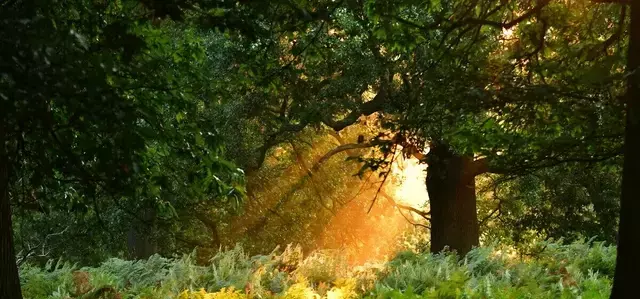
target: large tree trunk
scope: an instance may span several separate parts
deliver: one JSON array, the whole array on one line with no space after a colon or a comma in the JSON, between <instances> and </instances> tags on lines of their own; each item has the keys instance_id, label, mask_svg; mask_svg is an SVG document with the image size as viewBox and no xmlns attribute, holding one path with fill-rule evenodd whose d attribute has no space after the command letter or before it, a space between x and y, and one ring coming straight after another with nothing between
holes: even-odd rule
<instances>
[{"instance_id":1,"label":"large tree trunk","mask_svg":"<svg viewBox=\"0 0 640 299\"><path fill-rule=\"evenodd\" d=\"M631 20L627 71L630 72L627 83L626 108L626 122L622 187L617 261L611 298L627 298L636 292L637 286L635 285L640 264L638 232L640 231L640 217L636 214L640 213L640 86L640 0L631 0Z\"/></svg>"},{"instance_id":2,"label":"large tree trunk","mask_svg":"<svg viewBox=\"0 0 640 299\"><path fill-rule=\"evenodd\" d=\"M430 201L431 223L431 252L440 252L447 246L461 255L465 255L475 246L479 245L479 224L477 218L475 186L475 174L473 170L473 158L454 154L446 145L437 145L431 147L428 157L428 167L426 183Z\"/></svg>"},{"instance_id":3,"label":"large tree trunk","mask_svg":"<svg viewBox=\"0 0 640 299\"><path fill-rule=\"evenodd\" d=\"M3 125L0 123L0 298L10 298L21 299L22 295L19 280L19 276L16 261L13 243L12 226L10 204L8 191L9 183L9 163L5 146L5 134Z\"/></svg>"},{"instance_id":4,"label":"large tree trunk","mask_svg":"<svg viewBox=\"0 0 640 299\"><path fill-rule=\"evenodd\" d=\"M127 234L127 242L129 254L129 258L134 259L146 259L157 252L157 247L155 241L152 237L154 227L150 224L154 223L155 217L155 210L152 208L143 208L141 215L140 220L134 220L134 224L129 230Z\"/></svg>"}]
</instances>

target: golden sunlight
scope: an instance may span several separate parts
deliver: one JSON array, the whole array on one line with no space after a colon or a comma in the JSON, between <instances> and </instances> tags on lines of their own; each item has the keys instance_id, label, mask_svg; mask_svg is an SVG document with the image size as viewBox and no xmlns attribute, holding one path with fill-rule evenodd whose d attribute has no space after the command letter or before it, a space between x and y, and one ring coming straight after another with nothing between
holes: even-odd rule
<instances>
[{"instance_id":1,"label":"golden sunlight","mask_svg":"<svg viewBox=\"0 0 640 299\"><path fill-rule=\"evenodd\" d=\"M514 31L513 27L508 29L504 28L502 30L502 36L504 39L508 39L512 38Z\"/></svg>"},{"instance_id":2,"label":"golden sunlight","mask_svg":"<svg viewBox=\"0 0 640 299\"><path fill-rule=\"evenodd\" d=\"M345 250L350 264L358 264L386 260L392 257L400 250L406 249L399 241L404 234L413 230L413 226L407 221L406 217L415 222L423 220L407 211L403 211L404 216L397 210L392 201L424 210L428 197L425 184L426 174L426 165L419 163L418 159L399 156L394 161L391 170L390 175L381 189L379 180L372 182L368 179L362 182L361 186L356 186L350 191L355 193L355 197L334 215L320 237L319 242L321 248L332 248Z\"/></svg>"},{"instance_id":3,"label":"golden sunlight","mask_svg":"<svg viewBox=\"0 0 640 299\"><path fill-rule=\"evenodd\" d=\"M392 172L397 179L396 186L393 186L393 194L397 201L410 205L416 208L422 208L426 203L428 199L428 195L425 184L427 164L421 164L416 158L409 158L399 157L393 165Z\"/></svg>"}]
</instances>

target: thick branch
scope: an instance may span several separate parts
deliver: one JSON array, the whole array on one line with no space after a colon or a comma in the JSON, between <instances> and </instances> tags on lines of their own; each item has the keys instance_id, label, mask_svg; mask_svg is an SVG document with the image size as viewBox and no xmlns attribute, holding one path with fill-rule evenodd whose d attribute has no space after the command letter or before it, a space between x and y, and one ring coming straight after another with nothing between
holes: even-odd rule
<instances>
[{"instance_id":1,"label":"thick branch","mask_svg":"<svg viewBox=\"0 0 640 299\"><path fill-rule=\"evenodd\" d=\"M198 212L195 212L194 215L197 219L210 229L213 231L217 231L217 223L209 218L206 214Z\"/></svg>"},{"instance_id":2,"label":"thick branch","mask_svg":"<svg viewBox=\"0 0 640 299\"><path fill-rule=\"evenodd\" d=\"M473 162L471 173L475 176L486 173L503 174L508 174L525 173L525 172L539 169L556 166L568 163L592 163L601 162L623 155L622 149L608 153L591 157L570 157L566 158L548 157L541 159L537 161L515 166L516 167L503 167L491 165L490 164L489 158L481 158Z\"/></svg>"},{"instance_id":3,"label":"thick branch","mask_svg":"<svg viewBox=\"0 0 640 299\"><path fill-rule=\"evenodd\" d=\"M215 246L219 246L221 245L221 241L220 236L218 231L218 227L217 223L213 220L210 219L206 214L198 212L195 212L195 217L202 223L211 231L213 244Z\"/></svg>"},{"instance_id":4,"label":"thick branch","mask_svg":"<svg viewBox=\"0 0 640 299\"><path fill-rule=\"evenodd\" d=\"M322 122L336 131L340 131L348 126L353 124L363 115L367 116L382 110L384 105L387 101L387 92L382 88L375 97L371 100L362 104L359 108L354 110L341 120L335 121L330 118L325 118Z\"/></svg>"},{"instance_id":5,"label":"thick branch","mask_svg":"<svg viewBox=\"0 0 640 299\"><path fill-rule=\"evenodd\" d=\"M471 173L474 177L485 173L502 173L496 169L490 169L489 163L489 159L487 158L481 158L474 161L473 162L471 168ZM493 172L496 171L498 172Z\"/></svg>"},{"instance_id":6,"label":"thick branch","mask_svg":"<svg viewBox=\"0 0 640 299\"><path fill-rule=\"evenodd\" d=\"M338 131L330 130L328 130L328 132L331 136L335 138L339 145L343 145L347 144ZM349 157L354 157L359 156L354 151L350 150L346 150L347 155L351 156Z\"/></svg>"},{"instance_id":7,"label":"thick branch","mask_svg":"<svg viewBox=\"0 0 640 299\"><path fill-rule=\"evenodd\" d=\"M425 156L415 145L407 143L404 139L400 138L394 138L390 140L385 140L375 139L369 142L363 143L348 144L344 144L342 139L339 135L335 138L341 143L341 145L328 152L315 163L311 170L313 172L317 171L321 165L333 156L339 153L346 151L350 157L354 157L358 154L349 151L357 149L367 148L385 144L397 144L403 146L403 152L408 155L416 158L421 161L424 161Z\"/></svg>"},{"instance_id":8,"label":"thick branch","mask_svg":"<svg viewBox=\"0 0 640 299\"><path fill-rule=\"evenodd\" d=\"M346 151L357 149L373 147L377 144L381 144L382 143L371 142L366 143L352 144L345 144L337 147L327 153L318 160L314 165L311 170L313 172L317 171L323 163L324 163L328 160L333 156L339 153Z\"/></svg>"}]
</instances>

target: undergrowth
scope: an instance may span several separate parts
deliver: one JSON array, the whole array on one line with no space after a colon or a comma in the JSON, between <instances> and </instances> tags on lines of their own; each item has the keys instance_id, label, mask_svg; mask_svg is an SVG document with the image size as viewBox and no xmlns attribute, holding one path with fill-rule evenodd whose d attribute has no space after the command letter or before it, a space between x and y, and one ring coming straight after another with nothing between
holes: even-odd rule
<instances>
[{"instance_id":1,"label":"undergrowth","mask_svg":"<svg viewBox=\"0 0 640 299\"><path fill-rule=\"evenodd\" d=\"M146 260L134 261L111 259L94 268L81 268L62 262L51 261L43 267L21 265L21 283L25 298L178 298L182 299L285 298L289 299L326 298L332 299L357 298L608 298L615 262L615 247L599 243L580 242L566 245L555 243L544 244L534 256L517 256L489 247L476 248L462 259L451 253L434 254L403 251L386 264L370 264L351 268L339 251L318 251L304 258L299 247L290 246L282 251L275 251L268 255L250 257L239 247L218 253L207 266L196 265L193 254L177 258L153 256Z\"/></svg>"}]
</instances>

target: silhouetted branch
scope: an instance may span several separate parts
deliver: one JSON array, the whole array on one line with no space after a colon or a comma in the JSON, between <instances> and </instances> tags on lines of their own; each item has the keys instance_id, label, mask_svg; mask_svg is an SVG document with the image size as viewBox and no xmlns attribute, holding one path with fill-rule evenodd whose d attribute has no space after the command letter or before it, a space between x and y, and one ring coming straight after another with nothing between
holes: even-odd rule
<instances>
[{"instance_id":1,"label":"silhouetted branch","mask_svg":"<svg viewBox=\"0 0 640 299\"><path fill-rule=\"evenodd\" d=\"M347 116L340 120L336 121L330 118L325 118L322 122L336 131L340 131L345 128L353 124L363 115L367 116L382 110L384 106L388 99L386 90L383 87L376 95L372 100L365 102L359 107L350 112Z\"/></svg>"},{"instance_id":2,"label":"silhouetted branch","mask_svg":"<svg viewBox=\"0 0 640 299\"><path fill-rule=\"evenodd\" d=\"M550 0L543 0L535 7L509 22L502 22L492 21L484 19L478 19L472 18L461 21L458 25L472 24L484 26L489 26L501 29L509 29L515 26L524 21L533 15L538 13L552 1Z\"/></svg>"},{"instance_id":3,"label":"silhouetted branch","mask_svg":"<svg viewBox=\"0 0 640 299\"><path fill-rule=\"evenodd\" d=\"M347 144L341 145L328 152L319 159L314 165L311 169L312 172L318 171L322 164L324 163L332 157L337 154L346 151L357 149L369 148L383 143L369 142L368 143L352 144Z\"/></svg>"},{"instance_id":4,"label":"silhouetted branch","mask_svg":"<svg viewBox=\"0 0 640 299\"><path fill-rule=\"evenodd\" d=\"M588 157L556 157L550 156L539 159L535 161L513 166L505 166L491 165L489 158L481 158L474 161L473 163L471 172L474 176L486 173L501 174L521 174L544 168L556 166L569 163L594 163L601 162L621 156L623 153L622 148L610 152Z\"/></svg>"},{"instance_id":5,"label":"silhouetted branch","mask_svg":"<svg viewBox=\"0 0 640 299\"><path fill-rule=\"evenodd\" d=\"M417 214L426 220L431 220L429 216L431 212L427 211L423 211L413 207L397 203L394 199L385 192L381 190L380 194L384 197L388 199L396 208L400 209L407 210L416 214Z\"/></svg>"}]
</instances>

